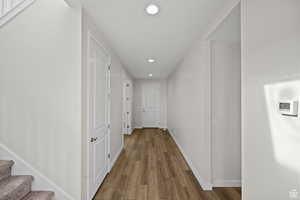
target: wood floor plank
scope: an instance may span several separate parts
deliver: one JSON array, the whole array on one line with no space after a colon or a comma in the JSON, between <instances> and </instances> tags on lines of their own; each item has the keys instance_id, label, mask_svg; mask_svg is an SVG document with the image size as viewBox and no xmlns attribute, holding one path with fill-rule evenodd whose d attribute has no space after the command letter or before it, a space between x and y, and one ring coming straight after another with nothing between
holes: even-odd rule
<instances>
[{"instance_id":1,"label":"wood floor plank","mask_svg":"<svg viewBox=\"0 0 300 200\"><path fill-rule=\"evenodd\" d=\"M121 153L112 170L108 175L94 198L96 200L241 200L241 188L216 188L212 191L203 191L197 180L188 165L179 149L169 133L160 129L140 129L134 131L132 135L125 137L124 151Z\"/></svg>"}]
</instances>

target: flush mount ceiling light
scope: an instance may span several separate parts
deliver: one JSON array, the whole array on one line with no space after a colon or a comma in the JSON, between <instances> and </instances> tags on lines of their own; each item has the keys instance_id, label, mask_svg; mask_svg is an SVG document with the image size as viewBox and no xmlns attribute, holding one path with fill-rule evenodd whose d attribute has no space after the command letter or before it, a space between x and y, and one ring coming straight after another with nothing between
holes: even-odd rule
<instances>
[{"instance_id":1,"label":"flush mount ceiling light","mask_svg":"<svg viewBox=\"0 0 300 200\"><path fill-rule=\"evenodd\" d=\"M151 58L149 58L148 61L148 63L154 63L155 61L155 59Z\"/></svg>"},{"instance_id":2,"label":"flush mount ceiling light","mask_svg":"<svg viewBox=\"0 0 300 200\"><path fill-rule=\"evenodd\" d=\"M151 73L147 75L150 77L152 77L154 75Z\"/></svg>"},{"instance_id":3,"label":"flush mount ceiling light","mask_svg":"<svg viewBox=\"0 0 300 200\"><path fill-rule=\"evenodd\" d=\"M157 15L158 14L160 9L159 9L158 5L152 4L151 4L147 6L146 9L147 14L152 15Z\"/></svg>"}]
</instances>

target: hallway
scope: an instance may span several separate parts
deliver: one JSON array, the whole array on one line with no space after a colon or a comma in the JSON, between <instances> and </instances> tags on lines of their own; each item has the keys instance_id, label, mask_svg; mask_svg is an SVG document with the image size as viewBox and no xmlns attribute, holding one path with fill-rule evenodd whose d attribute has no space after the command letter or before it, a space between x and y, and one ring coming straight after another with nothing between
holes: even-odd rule
<instances>
[{"instance_id":1,"label":"hallway","mask_svg":"<svg viewBox=\"0 0 300 200\"><path fill-rule=\"evenodd\" d=\"M0 0L0 200L170 200L300 200L300 64L300 0L219 0L169 0L165 1L149 0Z\"/></svg>"},{"instance_id":2,"label":"hallway","mask_svg":"<svg viewBox=\"0 0 300 200\"><path fill-rule=\"evenodd\" d=\"M240 188L217 188L212 191L203 191L197 181L183 157L179 149L170 135L170 134L158 129L138 129L130 136L125 136L125 149L121 154L111 172L106 178L104 182L94 198L96 200L241 200L241 192Z\"/></svg>"}]
</instances>

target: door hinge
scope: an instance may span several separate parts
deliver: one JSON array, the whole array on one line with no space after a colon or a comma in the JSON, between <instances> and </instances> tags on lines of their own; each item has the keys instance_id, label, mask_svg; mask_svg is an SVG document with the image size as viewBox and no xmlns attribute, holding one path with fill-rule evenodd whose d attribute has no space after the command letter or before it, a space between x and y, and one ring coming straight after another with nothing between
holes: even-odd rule
<instances>
[{"instance_id":1,"label":"door hinge","mask_svg":"<svg viewBox=\"0 0 300 200\"><path fill-rule=\"evenodd\" d=\"M111 126L110 125L109 123L107 127L108 127L108 128L109 130Z\"/></svg>"},{"instance_id":2,"label":"door hinge","mask_svg":"<svg viewBox=\"0 0 300 200\"><path fill-rule=\"evenodd\" d=\"M111 156L110 155L109 153L108 156L109 160Z\"/></svg>"}]
</instances>

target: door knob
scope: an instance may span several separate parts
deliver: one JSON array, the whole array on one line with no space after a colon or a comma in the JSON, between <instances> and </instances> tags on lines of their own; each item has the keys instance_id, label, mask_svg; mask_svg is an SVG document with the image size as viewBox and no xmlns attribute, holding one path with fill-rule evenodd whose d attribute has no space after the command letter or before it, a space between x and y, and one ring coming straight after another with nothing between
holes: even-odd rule
<instances>
[{"instance_id":1,"label":"door knob","mask_svg":"<svg viewBox=\"0 0 300 200\"><path fill-rule=\"evenodd\" d=\"M97 141L98 137L94 137L96 138L91 138L91 142L93 142Z\"/></svg>"}]
</instances>

